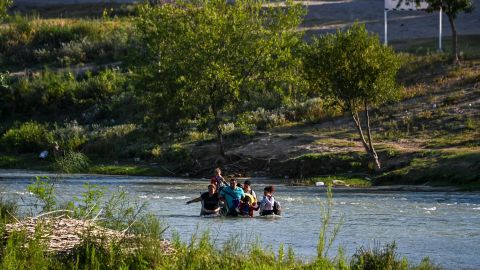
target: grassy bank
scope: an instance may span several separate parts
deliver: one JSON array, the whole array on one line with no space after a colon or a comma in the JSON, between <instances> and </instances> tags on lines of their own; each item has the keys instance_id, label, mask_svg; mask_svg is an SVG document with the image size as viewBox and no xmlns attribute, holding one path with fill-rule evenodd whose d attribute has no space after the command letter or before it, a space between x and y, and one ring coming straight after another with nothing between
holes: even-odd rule
<instances>
[{"instance_id":1,"label":"grassy bank","mask_svg":"<svg viewBox=\"0 0 480 270\"><path fill-rule=\"evenodd\" d=\"M339 229L338 225L332 225L331 211L325 209L318 241L317 256L308 261L303 261L296 257L294 250L281 244L277 247L264 247L258 242L245 243L235 235L221 246L216 245L209 233L193 234L188 242L182 242L177 234L170 242L159 241L168 227L143 210L143 206L130 202L125 192L115 193L105 198L105 194L99 187L87 185L84 192L73 201L66 203L67 208L59 212L62 206L56 201L54 183L49 178L39 178L35 184L30 185L28 189L39 202L35 205L37 214L44 213L43 218L33 219L23 219L17 211L19 209L15 202L0 199L0 234L5 240L0 243L0 268L5 269L227 269L400 269L441 269L427 259L416 265L409 264L407 259L397 254L395 244L388 244L371 249L359 248L351 258L346 258L340 250L334 258L326 255ZM76 245L72 246L65 242L56 242L52 246L52 240L62 236L52 232L53 228L69 230L59 222L77 224L74 234L79 235L78 239L71 236L68 241L75 241ZM327 201L332 202L331 190L327 197ZM19 224L30 224L26 228Z\"/></svg>"},{"instance_id":2,"label":"grassy bank","mask_svg":"<svg viewBox=\"0 0 480 270\"><path fill-rule=\"evenodd\" d=\"M270 98L257 97L251 110L225 118L221 129L224 135L226 157L219 160L215 143L216 134L211 128L214 121L208 116L169 122L176 114L166 115L161 122L156 111L147 104L156 96L145 92L146 84L132 64L142 51L134 24L136 9L131 6L100 6L85 10L88 15L78 12L73 5L65 17L59 18L60 7L41 8L31 13L12 16L0 27L0 168L128 175L208 177L216 166L222 166L226 174L246 176L265 176L302 184L340 180L351 186L406 184L444 186L449 185L468 190L479 189L480 111L478 100L480 93L480 45L478 36L464 36L459 39L462 52L462 66L451 66L447 53L431 52L436 40L426 38L393 43L403 64L397 79L400 86L399 100L374 109L371 114L374 142L384 166L376 171L369 162L350 118L339 106L326 99L309 97L305 84L299 83L296 95L283 98L286 102L277 100L279 93L272 90ZM39 153L47 149L51 155L45 160L38 158ZM64 167L68 159L76 160L78 166Z\"/></svg>"}]
</instances>

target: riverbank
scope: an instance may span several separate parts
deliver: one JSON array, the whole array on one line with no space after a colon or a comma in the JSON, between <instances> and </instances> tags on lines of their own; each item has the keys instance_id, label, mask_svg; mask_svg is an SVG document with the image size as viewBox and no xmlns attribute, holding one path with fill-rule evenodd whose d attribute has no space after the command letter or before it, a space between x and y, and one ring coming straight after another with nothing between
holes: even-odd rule
<instances>
[{"instance_id":1,"label":"riverbank","mask_svg":"<svg viewBox=\"0 0 480 270\"><path fill-rule=\"evenodd\" d=\"M415 185L452 186L465 190L480 190L480 49L479 35L460 36L461 66L452 66L448 54L431 52L435 44L435 38L424 38L393 43L402 65L398 78L400 88L398 101L373 109L370 115L374 145L378 152L382 166L379 171L369 162L350 116L323 99L291 96L286 104L278 100L268 103L260 97L254 101L261 106L227 118L222 128L224 135L225 156L220 158L210 116L168 124L164 122L174 116L154 120L156 113L144 110L149 98L141 81L135 82L128 59L136 49L132 45L134 13L117 16L106 12L101 19L79 18L60 18L50 19L15 16L2 29L2 69L12 73L2 73L2 103L0 131L0 168L124 175L191 177L210 177L214 168L221 166L228 177L266 177L280 179L285 183L312 184L323 181L340 180L351 186ZM315 17L320 8L312 5L307 18ZM359 2L334 3L337 8ZM38 157L46 149L50 153L44 160Z\"/></svg>"}]
</instances>

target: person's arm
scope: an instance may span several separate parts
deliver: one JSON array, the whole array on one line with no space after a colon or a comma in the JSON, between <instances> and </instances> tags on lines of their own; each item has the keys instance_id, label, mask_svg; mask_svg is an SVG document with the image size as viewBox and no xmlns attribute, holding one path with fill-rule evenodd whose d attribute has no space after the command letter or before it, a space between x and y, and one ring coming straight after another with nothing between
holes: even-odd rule
<instances>
[{"instance_id":1,"label":"person's arm","mask_svg":"<svg viewBox=\"0 0 480 270\"><path fill-rule=\"evenodd\" d=\"M260 202L258 204L258 208L261 210L263 210L264 206L265 208L266 202L266 197L264 196Z\"/></svg>"},{"instance_id":2,"label":"person's arm","mask_svg":"<svg viewBox=\"0 0 480 270\"><path fill-rule=\"evenodd\" d=\"M194 202L198 202L202 201L202 197L197 197L199 198L196 198L186 202L186 204L189 204Z\"/></svg>"},{"instance_id":3,"label":"person's arm","mask_svg":"<svg viewBox=\"0 0 480 270\"><path fill-rule=\"evenodd\" d=\"M227 186L228 186L228 184L224 178L223 176L219 175L220 179L222 182L223 183Z\"/></svg>"},{"instance_id":4,"label":"person's arm","mask_svg":"<svg viewBox=\"0 0 480 270\"><path fill-rule=\"evenodd\" d=\"M222 190L219 194L218 192L218 197L220 201L225 202L226 201L224 196L223 195L224 191Z\"/></svg>"}]
</instances>

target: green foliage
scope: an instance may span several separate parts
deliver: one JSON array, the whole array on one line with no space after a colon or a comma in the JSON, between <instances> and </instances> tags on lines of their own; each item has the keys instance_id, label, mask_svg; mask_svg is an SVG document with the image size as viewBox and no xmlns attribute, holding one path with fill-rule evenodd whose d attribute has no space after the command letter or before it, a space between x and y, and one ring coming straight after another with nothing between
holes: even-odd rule
<instances>
[{"instance_id":1,"label":"green foliage","mask_svg":"<svg viewBox=\"0 0 480 270\"><path fill-rule=\"evenodd\" d=\"M265 130L284 125L289 122L288 121L283 113L279 111L269 111L262 108L258 108L254 111L250 111L245 113L238 117L237 122L241 129L247 129Z\"/></svg>"},{"instance_id":2,"label":"green foliage","mask_svg":"<svg viewBox=\"0 0 480 270\"><path fill-rule=\"evenodd\" d=\"M14 216L16 213L18 209L18 204L14 201L10 199L8 199L3 196L0 199L0 228L2 224L2 223L6 223L13 222L16 217ZM0 229L0 235L2 232L1 227Z\"/></svg>"},{"instance_id":3,"label":"green foliage","mask_svg":"<svg viewBox=\"0 0 480 270\"><path fill-rule=\"evenodd\" d=\"M54 137L59 146L59 150L62 152L69 151L76 151L88 141L87 134L85 128L79 125L75 120L69 123L65 123L63 127L56 125L55 126L53 131Z\"/></svg>"},{"instance_id":4,"label":"green foliage","mask_svg":"<svg viewBox=\"0 0 480 270\"><path fill-rule=\"evenodd\" d=\"M369 111L369 107L378 105L399 98L399 92L396 83L396 75L400 67L400 61L392 48L382 45L377 36L370 34L363 25L355 24L345 31L338 31L334 34L327 34L319 39L315 39L311 45L305 46L304 54L305 72L312 91L317 95L325 97L350 112L358 131L362 143L366 151L375 163L377 168L380 169L380 162L374 148L372 141ZM359 111L363 111L365 115L363 122L359 116ZM366 139L362 128L366 129Z\"/></svg>"},{"instance_id":5,"label":"green foliage","mask_svg":"<svg viewBox=\"0 0 480 270\"><path fill-rule=\"evenodd\" d=\"M2 92L0 100L0 112L3 117L27 117L31 119L49 119L61 122L65 121L65 114L71 119L78 119L82 122L91 122L104 118L130 119L135 116L128 112L136 104L130 92L128 76L116 69L107 69L95 74L87 73L85 77L76 78L72 72L53 72L48 69L31 77L21 77L14 81L9 83L9 87Z\"/></svg>"},{"instance_id":6,"label":"green foliage","mask_svg":"<svg viewBox=\"0 0 480 270\"><path fill-rule=\"evenodd\" d=\"M303 262L296 259L293 249L288 248L287 253L281 243L276 254L272 248L264 248L257 243L244 243L238 236L234 236L221 247L217 248L209 233L205 232L200 236L194 233L189 242L182 242L174 235L171 246L175 253L166 254L164 245L160 240L166 228L154 215L144 214L144 204L130 203L125 191L121 190L112 193L110 198L105 200L104 191L97 186L86 184L84 193L69 204L76 218L96 218L99 225L136 234L134 238L126 238L121 241L108 241L105 235L95 235L88 231L82 237L82 243L67 253L55 253L47 252L45 237L51 228L42 222L38 222L34 232L19 231L6 234L5 240L0 242L0 269L151 269L302 269L348 269L348 262L342 251L333 259L326 255L338 232L342 220L336 226L332 218L333 203L331 189L328 190L326 202L322 207L322 222L318 250L318 257L311 262ZM407 269L407 260L399 261L396 257L394 244L386 246L383 250L368 251L362 248L357 251L350 263L351 269ZM427 259L412 268L425 270L438 268ZM0 234L4 235L5 224L0 219Z\"/></svg>"},{"instance_id":7,"label":"green foliage","mask_svg":"<svg viewBox=\"0 0 480 270\"><path fill-rule=\"evenodd\" d=\"M73 216L77 218L84 219L92 219L96 217L99 213L105 193L105 189L101 188L97 185L91 184L88 182L83 185L84 189L80 197L74 196L72 201L68 202L67 206L69 210L73 212Z\"/></svg>"},{"instance_id":8,"label":"green foliage","mask_svg":"<svg viewBox=\"0 0 480 270\"><path fill-rule=\"evenodd\" d=\"M90 166L91 162L89 158L84 154L80 152L67 151L62 155L55 157L55 169L61 172L67 173L71 173L86 172Z\"/></svg>"},{"instance_id":9,"label":"green foliage","mask_svg":"<svg viewBox=\"0 0 480 270\"><path fill-rule=\"evenodd\" d=\"M1 254L0 258L1 258L0 268L7 270L47 269L53 269L54 264L51 257L47 255L46 248L43 243L42 238L42 234L45 229L40 225L35 228L34 234L31 238L27 237L26 232L15 232L10 235L6 241L6 243L3 247L4 249Z\"/></svg>"},{"instance_id":10,"label":"green foliage","mask_svg":"<svg viewBox=\"0 0 480 270\"><path fill-rule=\"evenodd\" d=\"M0 28L0 63L4 64L4 68L22 68L28 65L45 65L64 66L92 62L108 62L117 61L124 58L128 46L127 42L131 31L128 23L120 21L70 20L34 20L17 15L12 18L9 26Z\"/></svg>"},{"instance_id":11,"label":"green foliage","mask_svg":"<svg viewBox=\"0 0 480 270\"><path fill-rule=\"evenodd\" d=\"M313 91L319 95L333 99L349 111L358 109L365 103L375 105L397 98L399 94L395 79L400 65L399 60L392 48L383 46L377 37L369 33L363 25L356 24L345 31L339 31L334 34L329 34L314 40L312 44L305 49L305 69Z\"/></svg>"},{"instance_id":12,"label":"green foliage","mask_svg":"<svg viewBox=\"0 0 480 270\"><path fill-rule=\"evenodd\" d=\"M296 104L287 108L286 115L287 119L294 121L304 121L308 123L314 123L323 121L334 117L339 116L343 113L341 107L333 104L331 100L327 99L317 98L312 98L304 102Z\"/></svg>"},{"instance_id":13,"label":"green foliage","mask_svg":"<svg viewBox=\"0 0 480 270\"><path fill-rule=\"evenodd\" d=\"M7 12L8 8L12 5L13 1L14 0L3 0L1 1L0 2L0 23L2 23L4 19L8 16Z\"/></svg>"},{"instance_id":14,"label":"green foliage","mask_svg":"<svg viewBox=\"0 0 480 270\"><path fill-rule=\"evenodd\" d=\"M6 131L1 138L1 144L7 151L16 152L35 152L47 149L51 149L50 148L53 143L54 139L53 133L49 131L45 125L38 123L34 121L30 121L21 124Z\"/></svg>"},{"instance_id":15,"label":"green foliage","mask_svg":"<svg viewBox=\"0 0 480 270\"><path fill-rule=\"evenodd\" d=\"M354 270L366 269L379 270L387 269L394 270L405 270L409 269L408 265L406 260L397 260L396 247L395 241L391 244L387 244L381 249L378 244L371 250L366 249L362 247L354 254L351 263L351 269Z\"/></svg>"},{"instance_id":16,"label":"green foliage","mask_svg":"<svg viewBox=\"0 0 480 270\"><path fill-rule=\"evenodd\" d=\"M187 161L191 160L191 155L189 149L184 146L180 144L172 144L168 149L164 155L163 157L166 161L170 162L183 164L189 162Z\"/></svg>"},{"instance_id":17,"label":"green foliage","mask_svg":"<svg viewBox=\"0 0 480 270\"><path fill-rule=\"evenodd\" d=\"M4 88L5 89L9 87L10 79L9 73L7 72L0 72L0 89Z\"/></svg>"},{"instance_id":18,"label":"green foliage","mask_svg":"<svg viewBox=\"0 0 480 270\"><path fill-rule=\"evenodd\" d=\"M458 14L462 12L469 13L474 10L474 5L473 0L427 0L424 2L428 3L427 11L432 12L441 10L447 15L452 31L452 57L455 63L459 62L459 58L457 46L457 32L455 24L455 20ZM411 2L420 3L420 0L401 0L407 2ZM399 0L399 5L401 2Z\"/></svg>"},{"instance_id":19,"label":"green foliage","mask_svg":"<svg viewBox=\"0 0 480 270\"><path fill-rule=\"evenodd\" d=\"M0 159L0 167L3 168L14 168L19 164L21 160L18 157L14 156L1 156Z\"/></svg>"},{"instance_id":20,"label":"green foliage","mask_svg":"<svg viewBox=\"0 0 480 270\"><path fill-rule=\"evenodd\" d=\"M222 132L221 127L227 120L248 109L254 100L253 96L271 98L278 104L283 100L288 92L297 85L299 65L299 60L294 57L294 49L301 41L301 33L295 30L298 26L304 11L300 6L288 2L285 8L262 8L262 2L246 0L237 1L233 4L223 0L208 1L179 2L157 6L145 5L140 7L139 16L136 20L136 24L142 49L134 62L142 83L142 89L146 90L145 100L150 106L147 124L155 126L157 130L162 131L162 124L169 123L175 127L180 119L202 118L206 119L210 129L216 131L221 145Z\"/></svg>"},{"instance_id":21,"label":"green foliage","mask_svg":"<svg viewBox=\"0 0 480 270\"><path fill-rule=\"evenodd\" d=\"M96 155L100 157L105 157L110 159L123 158L128 158L141 157L143 153L147 152L148 146L143 143L146 140L142 137L142 133L139 131L140 127L135 124L119 124L121 125L109 126L92 125L92 131L89 136L89 142L84 146L85 153L92 155ZM140 140L140 143L136 142Z\"/></svg>"},{"instance_id":22,"label":"green foliage","mask_svg":"<svg viewBox=\"0 0 480 270\"><path fill-rule=\"evenodd\" d=\"M34 203L35 211L46 212L53 211L57 203L56 200L56 196L55 181L48 177L38 177L37 175L36 180L33 184L27 186L27 190L38 200ZM41 207L41 209L37 208Z\"/></svg>"},{"instance_id":23,"label":"green foliage","mask_svg":"<svg viewBox=\"0 0 480 270\"><path fill-rule=\"evenodd\" d=\"M319 240L317 246L317 260L324 260L328 257L328 252L337 236L344 221L343 215L338 222L332 222L332 214L334 201L333 200L333 195L331 186L328 186L327 191L327 197L326 203L321 203L321 215L322 217L320 229Z\"/></svg>"}]
</instances>

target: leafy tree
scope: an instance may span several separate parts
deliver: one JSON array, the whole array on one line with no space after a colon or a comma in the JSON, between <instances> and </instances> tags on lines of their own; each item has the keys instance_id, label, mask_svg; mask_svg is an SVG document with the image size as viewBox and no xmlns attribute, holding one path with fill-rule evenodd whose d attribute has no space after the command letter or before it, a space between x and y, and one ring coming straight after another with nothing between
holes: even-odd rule
<instances>
[{"instance_id":1,"label":"leafy tree","mask_svg":"<svg viewBox=\"0 0 480 270\"><path fill-rule=\"evenodd\" d=\"M306 46L304 62L305 72L313 90L319 95L332 100L346 111L350 112L360 136L361 141L366 151L379 169L380 163L372 142L370 119L369 111L371 107L396 98L398 93L396 85L396 74L400 67L398 58L392 49L381 44L377 36L369 34L363 25L356 24L345 31L339 31L334 34L328 34L318 39L314 39L312 43ZM363 110L364 118L362 122L359 112ZM364 133L364 128L366 128L366 139Z\"/></svg>"},{"instance_id":2,"label":"leafy tree","mask_svg":"<svg viewBox=\"0 0 480 270\"><path fill-rule=\"evenodd\" d=\"M8 8L12 5L13 1L14 0L1 0L0 3L0 23L8 16L7 12Z\"/></svg>"},{"instance_id":3,"label":"leafy tree","mask_svg":"<svg viewBox=\"0 0 480 270\"><path fill-rule=\"evenodd\" d=\"M462 12L468 13L473 11L474 7L473 0L404 0L407 2L414 2L417 4L424 1L428 3L429 7L427 8L427 12L432 12L442 10L447 15L451 27L452 35L452 57L455 64L459 63L458 50L458 35L455 23L455 20L458 14Z\"/></svg>"},{"instance_id":4,"label":"leafy tree","mask_svg":"<svg viewBox=\"0 0 480 270\"><path fill-rule=\"evenodd\" d=\"M294 57L295 47L301 43L302 33L297 30L305 10L300 6L287 3L285 7L262 7L263 2L255 0L242 0L229 3L225 0L200 1L179 2L157 6L147 5L141 6L136 23L141 46L134 60L135 71L141 79L145 103L155 105L146 118L159 127L164 123L175 124L197 120L205 121L217 135L218 151L221 156L225 156L222 127L225 121L234 117L249 107L255 96L273 96L281 103L293 89L299 77L300 63L298 57Z\"/></svg>"}]
</instances>

